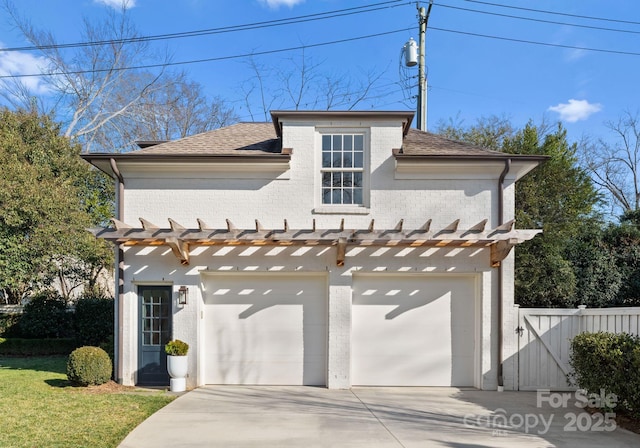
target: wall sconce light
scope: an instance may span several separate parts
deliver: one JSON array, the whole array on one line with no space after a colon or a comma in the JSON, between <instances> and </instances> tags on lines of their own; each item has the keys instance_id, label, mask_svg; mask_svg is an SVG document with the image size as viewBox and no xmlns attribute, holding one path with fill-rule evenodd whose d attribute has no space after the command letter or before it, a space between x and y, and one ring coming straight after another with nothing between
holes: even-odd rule
<instances>
[{"instance_id":1,"label":"wall sconce light","mask_svg":"<svg viewBox=\"0 0 640 448\"><path fill-rule=\"evenodd\" d=\"M181 286L178 291L178 304L182 305L186 305L187 303L188 289L186 286Z\"/></svg>"}]
</instances>

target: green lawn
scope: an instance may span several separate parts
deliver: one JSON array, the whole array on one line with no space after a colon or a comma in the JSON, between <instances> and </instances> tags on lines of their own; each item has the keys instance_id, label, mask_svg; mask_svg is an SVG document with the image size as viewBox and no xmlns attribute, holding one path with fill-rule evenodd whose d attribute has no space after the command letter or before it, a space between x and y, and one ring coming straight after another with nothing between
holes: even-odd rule
<instances>
[{"instance_id":1,"label":"green lawn","mask_svg":"<svg viewBox=\"0 0 640 448\"><path fill-rule=\"evenodd\" d=\"M174 399L162 391L155 392L130 390L101 393L84 388L70 386L66 379L66 357L0 358L0 447L6 448L13 447L116 447L132 429L149 416Z\"/></svg>"}]
</instances>

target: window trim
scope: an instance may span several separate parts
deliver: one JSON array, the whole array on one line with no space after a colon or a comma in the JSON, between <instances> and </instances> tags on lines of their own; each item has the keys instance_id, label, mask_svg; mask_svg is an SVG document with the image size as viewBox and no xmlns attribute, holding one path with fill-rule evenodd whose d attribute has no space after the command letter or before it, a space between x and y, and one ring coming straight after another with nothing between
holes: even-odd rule
<instances>
[{"instance_id":1,"label":"window trim","mask_svg":"<svg viewBox=\"0 0 640 448\"><path fill-rule=\"evenodd\" d=\"M370 135L370 129L361 127L317 127L315 132L314 147L315 152L314 187L314 206L313 213L324 214L368 214L370 203L370 150L371 146ZM362 204L326 204L322 202L322 174L324 171L322 164L322 137L326 135L348 135L346 134L359 135L363 135L363 166L361 170L363 176L362 183ZM349 171L349 166L345 169L330 169L326 171ZM354 169L353 171L359 171L359 169Z\"/></svg>"}]
</instances>

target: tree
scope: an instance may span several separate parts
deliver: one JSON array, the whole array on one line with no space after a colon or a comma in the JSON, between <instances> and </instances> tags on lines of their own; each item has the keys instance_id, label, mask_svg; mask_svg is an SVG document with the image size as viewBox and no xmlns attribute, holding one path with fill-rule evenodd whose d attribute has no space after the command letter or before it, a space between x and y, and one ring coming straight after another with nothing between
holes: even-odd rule
<instances>
[{"instance_id":1,"label":"tree","mask_svg":"<svg viewBox=\"0 0 640 448\"><path fill-rule=\"evenodd\" d=\"M36 108L42 114L49 115L66 111L55 117L63 123L63 134L82 144L84 151L119 151L133 148L135 140L150 139L163 139L181 137L190 132L200 132L214 128L220 123L226 124L233 119L233 114L218 97L207 101L201 86L187 80L185 73L173 73L163 69L170 60L152 53L147 41L141 39L129 16L126 0L120 12L109 8L103 20L94 23L85 18L81 40L92 44L76 47L72 50L61 48L52 33L35 28L28 19L24 18L10 0L2 0L4 8L27 40L34 46L47 65L42 71L46 93L35 98L30 89L17 78L3 82L1 94L13 108ZM132 69L132 66L157 65L156 71Z\"/></svg>"},{"instance_id":2,"label":"tree","mask_svg":"<svg viewBox=\"0 0 640 448\"><path fill-rule=\"evenodd\" d=\"M565 255L566 245L574 238L582 234L585 228L595 224L594 210L600 199L588 175L578 164L576 155L577 145L568 143L566 132L559 123L555 131L542 135L538 128L529 123L513 137L506 139L502 147L505 152L515 154L537 154L550 156L548 160L516 184L516 222L523 228L543 228L543 234L534 242L525 243L516 249L516 299L522 306L567 306L575 304L578 280L572 265Z\"/></svg>"},{"instance_id":3,"label":"tree","mask_svg":"<svg viewBox=\"0 0 640 448\"><path fill-rule=\"evenodd\" d=\"M123 120L116 120L113 125L119 127L111 132L104 132L100 134L100 147L120 147L128 145L138 140L158 140L163 141L176 139L204 132L228 125L237 121L237 117L232 109L226 106L225 102L220 98L207 99L204 93L202 85L194 81L190 81L185 73L180 73L175 75L170 82L166 82L159 88L150 93L141 101L129 108L123 115Z\"/></svg>"},{"instance_id":4,"label":"tree","mask_svg":"<svg viewBox=\"0 0 640 448\"><path fill-rule=\"evenodd\" d=\"M112 252L107 245L88 234L85 229L102 221L113 212L108 207L112 193L106 180L100 180L105 190L105 197L94 198L95 191L87 188L87 183L96 182L100 175L79 158L80 148L61 135L60 127L48 117L25 111L13 112L5 109L0 111L0 180L0 288L6 303L18 303L30 292L59 279L63 295L68 300L73 290L79 286L78 281L95 287L96 274L111 265ZM70 268L73 264L75 272L71 275Z\"/></svg>"},{"instance_id":5,"label":"tree","mask_svg":"<svg viewBox=\"0 0 640 448\"><path fill-rule=\"evenodd\" d=\"M501 151L504 143L506 139L513 137L516 131L510 122L506 117L491 116L487 117L480 117L474 125L466 127L460 117L456 116L455 118L451 118L447 121L439 121L436 132L450 139L471 143L495 151Z\"/></svg>"},{"instance_id":6,"label":"tree","mask_svg":"<svg viewBox=\"0 0 640 448\"><path fill-rule=\"evenodd\" d=\"M613 304L617 306L640 306L640 229L638 226L638 214L636 210L623 215L619 225L610 224L604 233L603 240L612 255L615 259L616 266L616 270L621 277L621 284L614 303Z\"/></svg>"},{"instance_id":7,"label":"tree","mask_svg":"<svg viewBox=\"0 0 640 448\"><path fill-rule=\"evenodd\" d=\"M322 72L323 63L316 62L310 57L306 56L303 49L299 58L291 58L274 68L260 64L253 58L249 60L248 65L252 73L251 78L245 81L241 88L244 95L245 106L253 121L260 115L269 122L268 114L270 109L319 110L329 110L333 109L352 110L370 98L371 91L384 75L384 71L372 71L365 73L357 80L346 74L332 74Z\"/></svg>"},{"instance_id":8,"label":"tree","mask_svg":"<svg viewBox=\"0 0 640 448\"><path fill-rule=\"evenodd\" d=\"M564 250L564 258L570 262L576 281L575 295L568 302L568 306L586 305L591 308L614 306L620 304L620 292L626 279L619 265L619 259L616 255L616 248L607 243L607 234L612 231L613 224L607 228L596 225L592 226L585 226L580 234L568 240Z\"/></svg>"},{"instance_id":9,"label":"tree","mask_svg":"<svg viewBox=\"0 0 640 448\"><path fill-rule=\"evenodd\" d=\"M582 149L583 162L591 173L595 184L609 195L611 208L614 213L618 211L626 212L640 209L640 122L637 114L626 110L617 121L605 123L615 138L613 142L600 138L594 143L586 143Z\"/></svg>"},{"instance_id":10,"label":"tree","mask_svg":"<svg viewBox=\"0 0 640 448\"><path fill-rule=\"evenodd\" d=\"M441 125L440 130L447 136L481 145L496 150L512 154L547 155L550 159L517 182L515 193L516 210L515 214L517 225L522 228L543 228L543 234L517 247L515 253L516 260L515 285L516 302L523 306L572 306L576 304L584 278L578 276L573 262L567 255L568 244L590 227L600 225L594 211L600 199L586 171L579 166L576 155L577 145L568 143L566 132L559 124L554 130L547 125L535 126L531 123L516 131L509 121L501 117L480 118L475 126L467 127L456 126L453 122Z\"/></svg>"}]
</instances>

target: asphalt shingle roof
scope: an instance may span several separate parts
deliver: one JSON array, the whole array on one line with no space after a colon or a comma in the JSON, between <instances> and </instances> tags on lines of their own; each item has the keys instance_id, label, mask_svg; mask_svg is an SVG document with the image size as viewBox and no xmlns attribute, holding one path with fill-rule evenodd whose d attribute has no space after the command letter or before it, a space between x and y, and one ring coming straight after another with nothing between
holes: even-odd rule
<instances>
[{"instance_id":1,"label":"asphalt shingle roof","mask_svg":"<svg viewBox=\"0 0 640 448\"><path fill-rule=\"evenodd\" d=\"M159 144L135 151L135 154L161 155L172 154L207 155L253 155L281 153L280 142L276 136L273 123L241 123L172 141Z\"/></svg>"},{"instance_id":2,"label":"asphalt shingle roof","mask_svg":"<svg viewBox=\"0 0 640 448\"><path fill-rule=\"evenodd\" d=\"M403 142L401 154L409 156L414 155L457 156L469 156L504 155L503 153L487 149L483 147L459 141L452 140L439 135L414 129L410 129Z\"/></svg>"},{"instance_id":3,"label":"asphalt shingle roof","mask_svg":"<svg viewBox=\"0 0 640 448\"><path fill-rule=\"evenodd\" d=\"M273 123L240 123L177 140L161 143L135 151L131 154L160 155L172 154L177 155L231 155L238 156L247 155L276 154L281 153L281 144L276 135ZM402 148L391 148L400 150L400 154L407 156L415 155L420 156L469 156L498 155L503 154L476 145L448 139L438 135L414 129L410 129L404 139Z\"/></svg>"}]
</instances>

